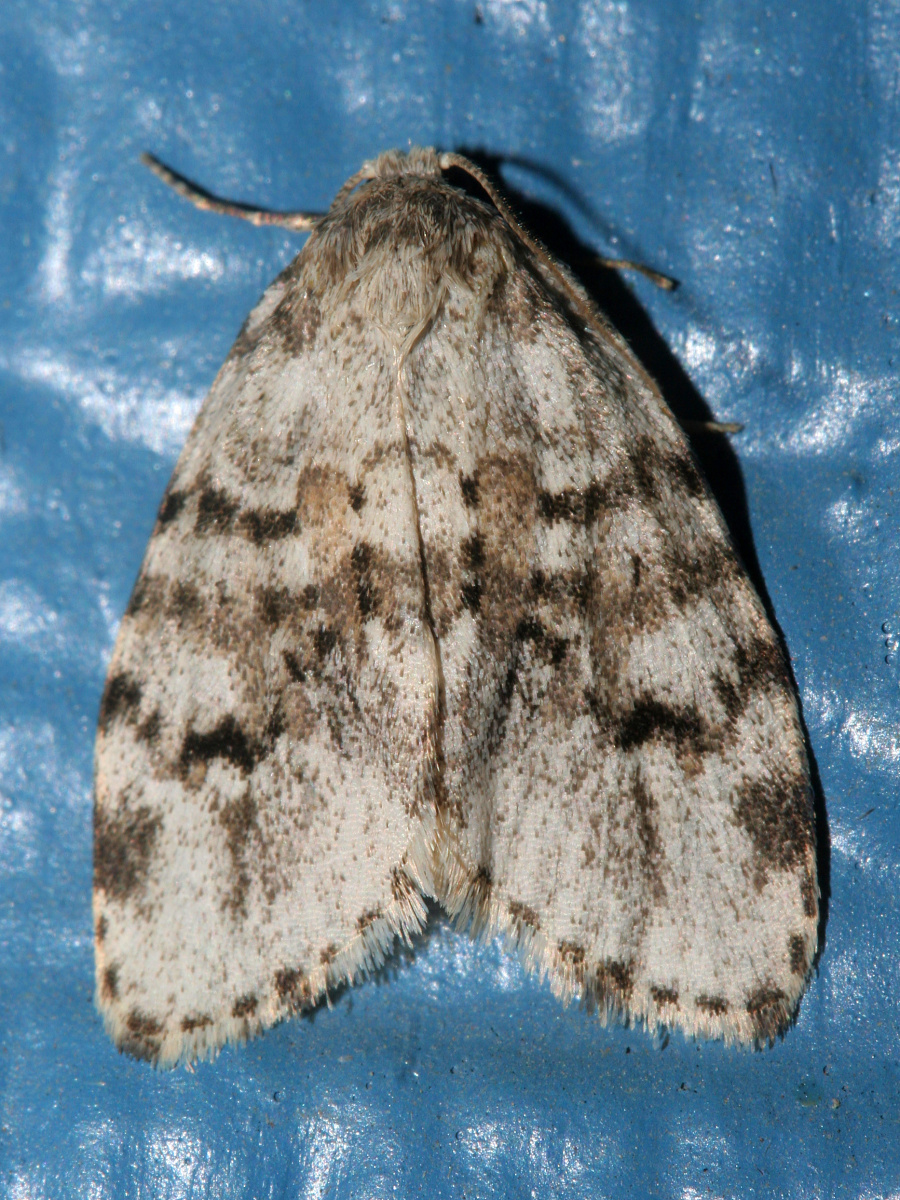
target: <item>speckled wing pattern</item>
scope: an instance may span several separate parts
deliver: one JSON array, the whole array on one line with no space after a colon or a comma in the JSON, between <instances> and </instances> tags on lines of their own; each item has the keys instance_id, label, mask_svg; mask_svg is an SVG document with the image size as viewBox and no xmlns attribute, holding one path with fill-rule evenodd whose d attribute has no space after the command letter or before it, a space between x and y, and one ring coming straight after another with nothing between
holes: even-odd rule
<instances>
[{"instance_id":1,"label":"speckled wing pattern","mask_svg":"<svg viewBox=\"0 0 900 1200\"><path fill-rule=\"evenodd\" d=\"M563 998L581 997L600 1011L741 1042L767 1041L790 1023L815 955L818 901L810 781L793 688L776 638L670 412L626 348L564 272L500 212L445 182L434 151L382 154L340 195L303 250L255 308L207 398L169 485L117 643L101 707L96 757L95 898L98 1003L118 1046L163 1065L208 1054L322 998L383 960L394 939L420 930L431 896L475 934L503 933Z\"/></svg>"}]
</instances>

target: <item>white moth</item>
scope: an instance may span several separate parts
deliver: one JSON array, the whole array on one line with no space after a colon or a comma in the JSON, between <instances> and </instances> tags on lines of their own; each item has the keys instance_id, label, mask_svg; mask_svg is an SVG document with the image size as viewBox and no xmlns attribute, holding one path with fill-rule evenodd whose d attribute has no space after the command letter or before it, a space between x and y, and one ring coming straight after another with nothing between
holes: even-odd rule
<instances>
[{"instance_id":1,"label":"white moth","mask_svg":"<svg viewBox=\"0 0 900 1200\"><path fill-rule=\"evenodd\" d=\"M795 697L778 641L732 547L724 523L658 390L582 290L524 231L478 170L459 156L420 150L384 153L346 182L325 217L246 212L200 197L201 205L314 232L248 318L196 421L167 490L118 639L102 703L96 749L95 890L97 1001L116 1044L159 1065L191 1060L258 1032L381 964L397 936L410 940L426 920L425 897L435 897L460 925L485 936L500 931L563 1000L577 996L609 1015L740 1042L767 1042L791 1023L816 948L818 893L809 773ZM447 183L446 171L461 169L485 188L490 205ZM160 167L158 172L197 202L198 194Z\"/></svg>"}]
</instances>

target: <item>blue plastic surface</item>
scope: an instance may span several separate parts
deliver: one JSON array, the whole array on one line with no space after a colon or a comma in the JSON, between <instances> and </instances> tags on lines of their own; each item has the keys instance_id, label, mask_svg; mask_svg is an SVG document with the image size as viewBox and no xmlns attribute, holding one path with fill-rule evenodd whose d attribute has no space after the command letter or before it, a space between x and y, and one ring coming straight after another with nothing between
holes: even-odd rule
<instances>
[{"instance_id":1,"label":"blue plastic surface","mask_svg":"<svg viewBox=\"0 0 900 1200\"><path fill-rule=\"evenodd\" d=\"M549 1197L887 1196L900 1190L900 818L896 805L900 744L898 253L900 246L900 15L886 0L772 6L740 0L678 4L646 0L342 3L7 0L0 8L0 371L0 1188L12 1197ZM795 1026L772 1050L749 1052L600 1025L577 1007L565 1009L497 945L475 946L438 921L414 953L321 1010L188 1072L158 1073L115 1052L92 1006L91 761L95 719L108 656L165 484L191 420L247 311L302 240L198 213L163 188L137 161L146 148L218 193L272 206L321 208L367 156L412 142L482 153L498 167L528 223L580 273L653 370L678 414L744 422L741 435L694 440L741 549L768 597L792 657L817 772L827 921L821 959ZM590 267L591 250L635 257L679 278L680 290L666 295L640 279L622 283Z\"/></svg>"}]
</instances>

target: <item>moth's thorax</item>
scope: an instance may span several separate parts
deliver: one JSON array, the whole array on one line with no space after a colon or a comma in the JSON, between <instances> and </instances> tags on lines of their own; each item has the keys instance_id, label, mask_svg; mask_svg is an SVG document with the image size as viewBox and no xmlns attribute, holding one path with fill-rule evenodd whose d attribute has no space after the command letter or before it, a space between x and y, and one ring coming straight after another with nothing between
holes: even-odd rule
<instances>
[{"instance_id":1,"label":"moth's thorax","mask_svg":"<svg viewBox=\"0 0 900 1200\"><path fill-rule=\"evenodd\" d=\"M436 316L444 300L455 290L477 299L470 315L477 317L481 304L493 294L498 281L522 260L524 251L497 211L446 182L440 174L434 151L413 151L408 155L388 151L372 164L372 177L334 205L310 239L304 254L306 283L332 306L336 297L355 293L374 323L404 343L413 329L425 325Z\"/></svg>"}]
</instances>

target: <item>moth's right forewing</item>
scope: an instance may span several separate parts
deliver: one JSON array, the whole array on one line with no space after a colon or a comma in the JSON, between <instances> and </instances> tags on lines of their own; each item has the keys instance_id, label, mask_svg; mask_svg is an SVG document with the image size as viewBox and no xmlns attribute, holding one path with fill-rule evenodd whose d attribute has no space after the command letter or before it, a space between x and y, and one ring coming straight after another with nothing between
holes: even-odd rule
<instances>
[{"instance_id":1,"label":"moth's right forewing","mask_svg":"<svg viewBox=\"0 0 900 1200\"><path fill-rule=\"evenodd\" d=\"M353 292L340 291L319 262L315 238L255 308L204 404L169 485L115 649L102 705L96 752L95 897L98 1002L119 1047L162 1064L206 1054L320 998L327 989L380 961L395 935L421 926L431 809L421 803L430 786L438 702L435 649L428 624L402 422L398 422L393 361Z\"/></svg>"}]
</instances>

